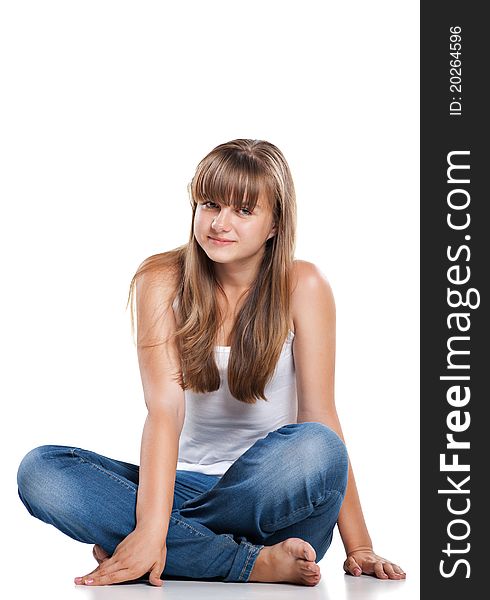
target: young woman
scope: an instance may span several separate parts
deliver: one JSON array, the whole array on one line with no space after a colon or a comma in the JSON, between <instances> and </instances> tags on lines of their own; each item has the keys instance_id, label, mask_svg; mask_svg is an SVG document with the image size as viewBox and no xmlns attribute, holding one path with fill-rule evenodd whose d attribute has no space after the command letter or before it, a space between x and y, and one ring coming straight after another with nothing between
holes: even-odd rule
<instances>
[{"instance_id":1,"label":"young woman","mask_svg":"<svg viewBox=\"0 0 490 600\"><path fill-rule=\"evenodd\" d=\"M102 585L148 577L151 584L159 586L169 577L240 582L288 582L311 586L320 582L319 560L325 555L337 523L347 555L343 569L356 577L365 572L381 579L404 579L403 569L375 553L365 524L334 401L335 307L329 283L313 263L294 259L296 214L294 183L283 155L274 144L258 140L239 139L217 146L200 163L190 185L192 220L189 241L176 249L149 257L140 265L130 284L131 322L136 298L138 359L148 414L142 435L140 467L78 448L48 445L33 449L23 458L18 471L19 496L30 513L77 540L92 544L99 567L74 582L78 584Z\"/></svg>"}]
</instances>

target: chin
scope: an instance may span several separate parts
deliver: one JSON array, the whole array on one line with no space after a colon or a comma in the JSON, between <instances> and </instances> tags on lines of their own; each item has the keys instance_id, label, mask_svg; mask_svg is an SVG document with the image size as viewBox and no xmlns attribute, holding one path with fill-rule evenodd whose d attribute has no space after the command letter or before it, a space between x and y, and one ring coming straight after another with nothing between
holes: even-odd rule
<instances>
[{"instance_id":1,"label":"chin","mask_svg":"<svg viewBox=\"0 0 490 600\"><path fill-rule=\"evenodd\" d=\"M228 259L214 256L209 254L207 254L208 257L212 262L220 264L226 264L237 261L236 260L236 258L231 259L233 258Z\"/></svg>"}]
</instances>

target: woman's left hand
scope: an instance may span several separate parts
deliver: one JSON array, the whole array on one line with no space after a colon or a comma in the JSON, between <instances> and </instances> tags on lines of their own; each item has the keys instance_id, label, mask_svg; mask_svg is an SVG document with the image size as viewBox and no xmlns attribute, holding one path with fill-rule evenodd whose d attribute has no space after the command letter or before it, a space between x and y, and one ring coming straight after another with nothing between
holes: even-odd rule
<instances>
[{"instance_id":1,"label":"woman's left hand","mask_svg":"<svg viewBox=\"0 0 490 600\"><path fill-rule=\"evenodd\" d=\"M372 575L381 579L405 579L407 574L397 565L388 560L383 558L375 553L372 549L359 549L348 553L343 566L345 572L355 576L359 576L363 573L368 575Z\"/></svg>"}]
</instances>

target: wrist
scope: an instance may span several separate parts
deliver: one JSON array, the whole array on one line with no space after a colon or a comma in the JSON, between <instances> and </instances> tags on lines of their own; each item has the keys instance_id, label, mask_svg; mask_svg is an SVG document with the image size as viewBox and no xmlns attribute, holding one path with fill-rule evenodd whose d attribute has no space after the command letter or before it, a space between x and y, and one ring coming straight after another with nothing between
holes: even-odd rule
<instances>
[{"instance_id":1,"label":"wrist","mask_svg":"<svg viewBox=\"0 0 490 600\"><path fill-rule=\"evenodd\" d=\"M372 545L366 545L368 544L364 545L358 545L348 548L344 549L346 550L346 555L349 556L354 553L364 551L373 552L373 550Z\"/></svg>"},{"instance_id":2,"label":"wrist","mask_svg":"<svg viewBox=\"0 0 490 600\"><path fill-rule=\"evenodd\" d=\"M135 531L149 535L158 536L165 539L168 531L168 525L162 521L156 520L141 520L136 523Z\"/></svg>"}]
</instances>

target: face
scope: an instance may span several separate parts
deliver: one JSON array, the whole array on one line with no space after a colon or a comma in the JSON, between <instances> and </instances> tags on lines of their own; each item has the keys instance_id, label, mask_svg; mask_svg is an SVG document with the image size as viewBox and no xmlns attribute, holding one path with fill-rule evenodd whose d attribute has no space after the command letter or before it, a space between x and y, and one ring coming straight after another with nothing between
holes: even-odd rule
<instances>
[{"instance_id":1,"label":"face","mask_svg":"<svg viewBox=\"0 0 490 600\"><path fill-rule=\"evenodd\" d=\"M272 213L266 197L261 194L253 211L248 210L245 202L240 209L230 206L225 206L215 202L199 202L195 212L194 225L194 235L197 241L211 260L220 263L226 263L251 258L263 253L266 241L276 233L276 229L273 225Z\"/></svg>"}]
</instances>

